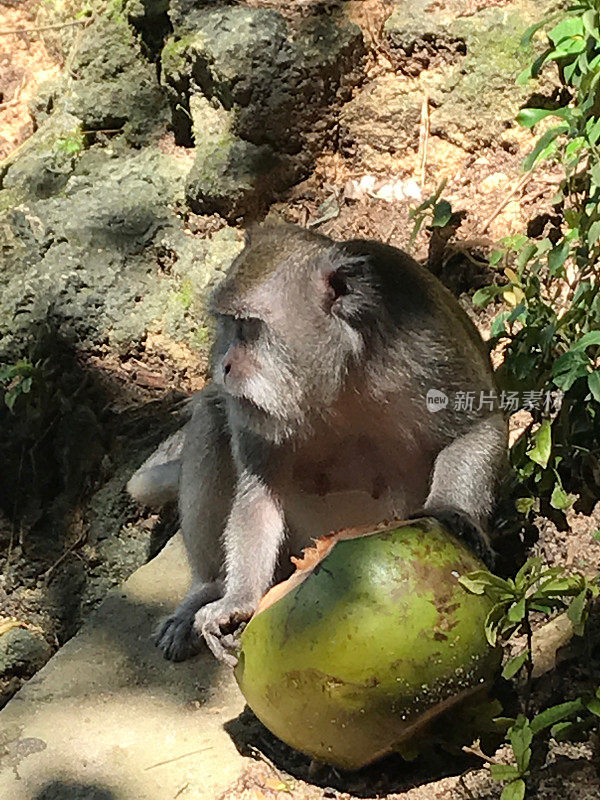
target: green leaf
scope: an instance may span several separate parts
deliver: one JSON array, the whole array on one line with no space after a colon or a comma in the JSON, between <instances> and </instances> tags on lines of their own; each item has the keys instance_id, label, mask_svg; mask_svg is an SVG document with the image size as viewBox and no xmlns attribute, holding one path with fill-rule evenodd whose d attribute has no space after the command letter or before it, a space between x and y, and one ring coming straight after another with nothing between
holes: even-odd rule
<instances>
[{"instance_id":1,"label":"green leaf","mask_svg":"<svg viewBox=\"0 0 600 800\"><path fill-rule=\"evenodd\" d=\"M501 591L511 594L514 592L513 586L506 580L486 570L478 570L468 573L468 577L473 580L482 582L487 586L493 587Z\"/></svg>"},{"instance_id":2,"label":"green leaf","mask_svg":"<svg viewBox=\"0 0 600 800\"><path fill-rule=\"evenodd\" d=\"M517 121L522 127L529 128L533 127L542 120L550 116L554 116L567 120L571 111L567 108L552 109L534 108L524 108L519 111L516 118Z\"/></svg>"},{"instance_id":3,"label":"green leaf","mask_svg":"<svg viewBox=\"0 0 600 800\"><path fill-rule=\"evenodd\" d=\"M579 339L571 348L572 351L577 351L582 350L586 348L591 345L600 345L600 330L592 330Z\"/></svg>"},{"instance_id":4,"label":"green leaf","mask_svg":"<svg viewBox=\"0 0 600 800\"><path fill-rule=\"evenodd\" d=\"M515 263L519 272L522 271L523 267L527 264L536 253L537 251L537 244L533 242L528 242L522 249L519 253Z\"/></svg>"},{"instance_id":5,"label":"green leaf","mask_svg":"<svg viewBox=\"0 0 600 800\"><path fill-rule=\"evenodd\" d=\"M491 337L494 338L506 333L505 325L506 321L510 315L510 312L506 311L499 314L494 320L491 327Z\"/></svg>"},{"instance_id":6,"label":"green leaf","mask_svg":"<svg viewBox=\"0 0 600 800\"><path fill-rule=\"evenodd\" d=\"M507 618L512 622L519 622L525 617L527 612L526 603L526 599L527 598L523 597L516 603L512 605L509 609L507 614Z\"/></svg>"},{"instance_id":7,"label":"green leaf","mask_svg":"<svg viewBox=\"0 0 600 800\"><path fill-rule=\"evenodd\" d=\"M583 701L579 698L575 700L553 706L546 709L532 719L530 725L532 731L535 735L542 730L551 726L567 718L576 712L582 710L583 706Z\"/></svg>"},{"instance_id":8,"label":"green leaf","mask_svg":"<svg viewBox=\"0 0 600 800\"><path fill-rule=\"evenodd\" d=\"M486 584L482 581L470 579L468 575L459 576L458 580L459 584L463 586L466 590L472 594L477 595L483 595L485 592Z\"/></svg>"},{"instance_id":9,"label":"green leaf","mask_svg":"<svg viewBox=\"0 0 600 800\"><path fill-rule=\"evenodd\" d=\"M504 667L502 673L502 677L507 680L509 680L517 674L524 665L528 658L529 650L525 650L524 652L509 660Z\"/></svg>"},{"instance_id":10,"label":"green leaf","mask_svg":"<svg viewBox=\"0 0 600 800\"><path fill-rule=\"evenodd\" d=\"M553 508L561 510L570 508L576 500L576 496L566 492L560 483L556 483L552 492L550 503Z\"/></svg>"},{"instance_id":11,"label":"green leaf","mask_svg":"<svg viewBox=\"0 0 600 800\"><path fill-rule=\"evenodd\" d=\"M521 48L525 49L529 47L531 43L533 37L535 33L539 30L546 24L546 20L543 20L531 25L527 28L523 34L520 42Z\"/></svg>"},{"instance_id":12,"label":"green leaf","mask_svg":"<svg viewBox=\"0 0 600 800\"><path fill-rule=\"evenodd\" d=\"M530 746L533 738L533 733L528 719L522 715L519 715L513 727L509 730L508 735L509 740L512 746L519 770L522 775L528 767L531 754Z\"/></svg>"},{"instance_id":13,"label":"green leaf","mask_svg":"<svg viewBox=\"0 0 600 800\"><path fill-rule=\"evenodd\" d=\"M596 370L588 376L588 386L592 395L597 402L600 402L600 370Z\"/></svg>"},{"instance_id":14,"label":"green leaf","mask_svg":"<svg viewBox=\"0 0 600 800\"><path fill-rule=\"evenodd\" d=\"M514 578L515 584L518 590L526 588L540 576L542 570L543 562L540 557L534 557L527 560L518 571Z\"/></svg>"},{"instance_id":15,"label":"green leaf","mask_svg":"<svg viewBox=\"0 0 600 800\"><path fill-rule=\"evenodd\" d=\"M433 214L432 225L435 227L445 227L449 222L452 216L452 209L450 203L445 200L441 200L435 205Z\"/></svg>"},{"instance_id":16,"label":"green leaf","mask_svg":"<svg viewBox=\"0 0 600 800\"><path fill-rule=\"evenodd\" d=\"M585 620L587 608L587 588L585 588L572 600L567 610L567 615L571 622L573 623L576 633L582 633L581 629Z\"/></svg>"},{"instance_id":17,"label":"green leaf","mask_svg":"<svg viewBox=\"0 0 600 800\"><path fill-rule=\"evenodd\" d=\"M543 598L549 597L572 596L581 592L582 580L581 576L575 575L563 575L561 576L551 577L547 580L543 580L540 584L535 596Z\"/></svg>"},{"instance_id":18,"label":"green leaf","mask_svg":"<svg viewBox=\"0 0 600 800\"><path fill-rule=\"evenodd\" d=\"M492 647L496 645L498 634L498 629L502 620L505 617L506 611L509 601L502 601L504 602L497 603L491 608L485 620L484 627L487 640Z\"/></svg>"},{"instance_id":19,"label":"green leaf","mask_svg":"<svg viewBox=\"0 0 600 800\"><path fill-rule=\"evenodd\" d=\"M557 359L552 367L552 371L553 381L556 386L564 391L568 391L577 379L583 377L587 378L588 372L589 359L584 349L577 349L574 345L572 348Z\"/></svg>"},{"instance_id":20,"label":"green leaf","mask_svg":"<svg viewBox=\"0 0 600 800\"><path fill-rule=\"evenodd\" d=\"M558 275L568 256L570 251L570 242L564 240L560 245L554 248L548 255L548 267L552 276Z\"/></svg>"},{"instance_id":21,"label":"green leaf","mask_svg":"<svg viewBox=\"0 0 600 800\"><path fill-rule=\"evenodd\" d=\"M555 46L559 46L563 41L578 37L582 37L584 33L584 25L583 20L579 17L569 16L562 20L548 33L548 37Z\"/></svg>"},{"instance_id":22,"label":"green leaf","mask_svg":"<svg viewBox=\"0 0 600 800\"><path fill-rule=\"evenodd\" d=\"M527 514L533 510L536 506L536 498L532 497L522 497L516 499L515 503L515 507L518 512L522 514Z\"/></svg>"},{"instance_id":23,"label":"green leaf","mask_svg":"<svg viewBox=\"0 0 600 800\"><path fill-rule=\"evenodd\" d=\"M512 765L498 764L490 764L490 770L491 776L496 780L501 781L512 780L520 775L516 766Z\"/></svg>"},{"instance_id":24,"label":"green leaf","mask_svg":"<svg viewBox=\"0 0 600 800\"><path fill-rule=\"evenodd\" d=\"M591 698L585 702L586 709L596 716L600 717L600 699L596 698Z\"/></svg>"},{"instance_id":25,"label":"green leaf","mask_svg":"<svg viewBox=\"0 0 600 800\"><path fill-rule=\"evenodd\" d=\"M559 741L564 741L569 739L571 733L575 723L569 721L565 721L557 723L551 727L550 732L552 737Z\"/></svg>"},{"instance_id":26,"label":"green leaf","mask_svg":"<svg viewBox=\"0 0 600 800\"><path fill-rule=\"evenodd\" d=\"M588 230L587 237L587 242L590 247L595 246L598 242L600 238L600 220L598 220L591 224Z\"/></svg>"},{"instance_id":27,"label":"green leaf","mask_svg":"<svg viewBox=\"0 0 600 800\"><path fill-rule=\"evenodd\" d=\"M538 163L548 157L556 148L555 140L559 134L564 133L569 130L569 126L564 124L552 128L543 134L538 140L535 146L524 161L523 166L524 170L530 170Z\"/></svg>"},{"instance_id":28,"label":"green leaf","mask_svg":"<svg viewBox=\"0 0 600 800\"><path fill-rule=\"evenodd\" d=\"M520 303L511 311L508 320L511 323L517 320L524 322L525 318L526 307L524 303Z\"/></svg>"},{"instance_id":29,"label":"green leaf","mask_svg":"<svg viewBox=\"0 0 600 800\"><path fill-rule=\"evenodd\" d=\"M599 33L598 29L597 12L592 9L588 9L581 17L584 29L591 36L596 39L598 39Z\"/></svg>"},{"instance_id":30,"label":"green leaf","mask_svg":"<svg viewBox=\"0 0 600 800\"><path fill-rule=\"evenodd\" d=\"M596 529L592 534L593 539L598 542L600 542L600 529Z\"/></svg>"},{"instance_id":31,"label":"green leaf","mask_svg":"<svg viewBox=\"0 0 600 800\"><path fill-rule=\"evenodd\" d=\"M472 298L472 301L475 306L481 307L485 307L502 292L508 287L505 286L490 285L483 287L475 292Z\"/></svg>"},{"instance_id":32,"label":"green leaf","mask_svg":"<svg viewBox=\"0 0 600 800\"><path fill-rule=\"evenodd\" d=\"M534 446L526 453L530 460L545 468L547 467L550 458L552 445L551 438L551 424L550 420L544 420L539 428L533 437Z\"/></svg>"},{"instance_id":33,"label":"green leaf","mask_svg":"<svg viewBox=\"0 0 600 800\"><path fill-rule=\"evenodd\" d=\"M600 137L600 118L596 118L588 121L586 125L586 133L589 140L592 144L597 144Z\"/></svg>"},{"instance_id":34,"label":"green leaf","mask_svg":"<svg viewBox=\"0 0 600 800\"><path fill-rule=\"evenodd\" d=\"M505 786L501 795L500 800L523 800L525 796L525 791L526 787L524 782L520 777Z\"/></svg>"}]
</instances>

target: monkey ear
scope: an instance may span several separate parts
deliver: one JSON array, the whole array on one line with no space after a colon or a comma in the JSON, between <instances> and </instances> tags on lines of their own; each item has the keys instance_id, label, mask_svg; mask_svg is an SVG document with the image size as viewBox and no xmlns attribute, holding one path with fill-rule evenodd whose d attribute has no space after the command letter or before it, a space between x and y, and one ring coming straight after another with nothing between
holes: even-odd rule
<instances>
[{"instance_id":1,"label":"monkey ear","mask_svg":"<svg viewBox=\"0 0 600 800\"><path fill-rule=\"evenodd\" d=\"M348 282L347 276L339 269L329 270L324 273L324 278L327 291L327 304L328 310L334 313L343 307L343 298L350 294L350 288Z\"/></svg>"}]
</instances>

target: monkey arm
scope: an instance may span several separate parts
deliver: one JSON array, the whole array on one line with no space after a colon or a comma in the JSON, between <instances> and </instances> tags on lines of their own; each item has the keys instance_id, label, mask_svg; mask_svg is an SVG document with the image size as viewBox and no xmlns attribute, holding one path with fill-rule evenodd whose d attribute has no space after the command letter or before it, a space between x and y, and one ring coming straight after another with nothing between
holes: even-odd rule
<instances>
[{"instance_id":1,"label":"monkey arm","mask_svg":"<svg viewBox=\"0 0 600 800\"><path fill-rule=\"evenodd\" d=\"M284 517L281 507L265 483L254 473L244 470L240 476L231 512L223 535L225 552L225 594L221 599L202 608L197 612L194 623L196 633L201 634L216 657L230 664L235 664L235 658L225 650L224 641L232 641L227 632L251 616L262 596L271 585L285 531Z\"/></svg>"},{"instance_id":2,"label":"monkey arm","mask_svg":"<svg viewBox=\"0 0 600 800\"><path fill-rule=\"evenodd\" d=\"M506 458L506 423L501 414L495 414L475 423L462 435L455 439L438 454L434 464L429 494L420 515L426 514L438 518L457 534L463 536L491 568L496 558L486 531L489 517L492 511L498 479L502 473Z\"/></svg>"}]
</instances>

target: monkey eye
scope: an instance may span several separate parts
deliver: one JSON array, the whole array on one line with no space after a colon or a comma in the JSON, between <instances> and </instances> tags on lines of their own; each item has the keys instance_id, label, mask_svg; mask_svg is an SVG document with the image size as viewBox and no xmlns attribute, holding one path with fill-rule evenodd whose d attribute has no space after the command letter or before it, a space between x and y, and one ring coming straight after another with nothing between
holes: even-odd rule
<instances>
[{"instance_id":1,"label":"monkey eye","mask_svg":"<svg viewBox=\"0 0 600 800\"><path fill-rule=\"evenodd\" d=\"M235 319L236 329L236 333L239 341L247 344L252 342L259 338L262 325L262 321L260 319L252 317L243 317Z\"/></svg>"}]
</instances>

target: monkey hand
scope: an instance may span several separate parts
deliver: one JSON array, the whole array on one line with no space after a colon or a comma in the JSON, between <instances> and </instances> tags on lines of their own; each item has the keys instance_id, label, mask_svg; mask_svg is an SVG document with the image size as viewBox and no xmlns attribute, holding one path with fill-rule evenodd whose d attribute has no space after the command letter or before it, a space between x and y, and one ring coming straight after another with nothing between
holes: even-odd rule
<instances>
[{"instance_id":1,"label":"monkey hand","mask_svg":"<svg viewBox=\"0 0 600 800\"><path fill-rule=\"evenodd\" d=\"M436 519L449 529L453 533L464 540L468 546L485 564L492 571L496 562L497 555L490 543L489 538L483 529L472 519L470 515L458 508L449 506L426 507L415 513L410 515L411 520L428 516Z\"/></svg>"},{"instance_id":2,"label":"monkey hand","mask_svg":"<svg viewBox=\"0 0 600 800\"><path fill-rule=\"evenodd\" d=\"M225 595L222 599L206 605L196 613L193 627L196 634L203 637L207 645L217 659L232 667L237 664L236 652L239 648L239 636L243 628L242 624L248 620L254 612L256 604L247 599Z\"/></svg>"}]
</instances>

